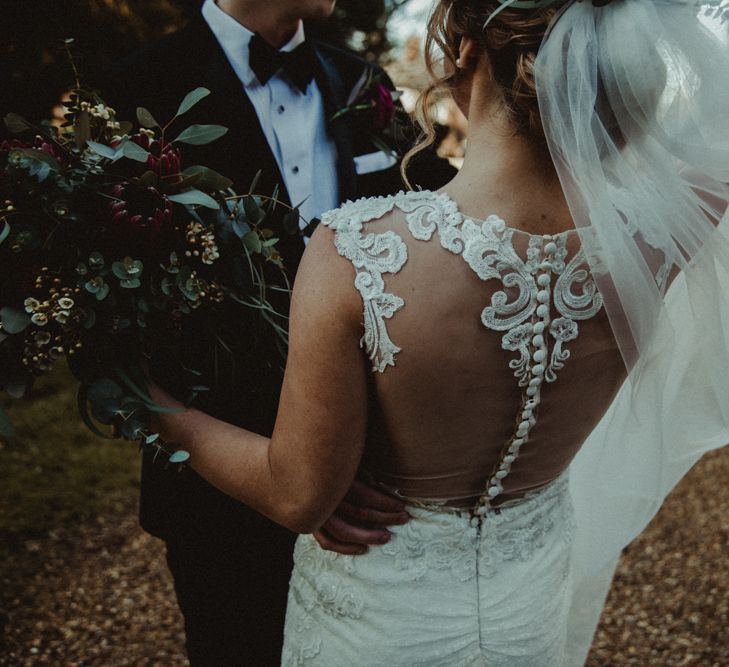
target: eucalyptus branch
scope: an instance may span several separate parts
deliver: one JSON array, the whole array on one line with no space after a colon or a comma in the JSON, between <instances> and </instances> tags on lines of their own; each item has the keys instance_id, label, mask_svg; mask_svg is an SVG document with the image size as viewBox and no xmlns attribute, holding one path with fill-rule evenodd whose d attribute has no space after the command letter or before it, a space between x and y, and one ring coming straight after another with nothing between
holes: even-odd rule
<instances>
[{"instance_id":1,"label":"eucalyptus branch","mask_svg":"<svg viewBox=\"0 0 729 667\"><path fill-rule=\"evenodd\" d=\"M75 41L71 38L64 40L63 44L68 60L73 72L75 81L75 88L77 91L81 89L80 75L70 48Z\"/></svg>"}]
</instances>

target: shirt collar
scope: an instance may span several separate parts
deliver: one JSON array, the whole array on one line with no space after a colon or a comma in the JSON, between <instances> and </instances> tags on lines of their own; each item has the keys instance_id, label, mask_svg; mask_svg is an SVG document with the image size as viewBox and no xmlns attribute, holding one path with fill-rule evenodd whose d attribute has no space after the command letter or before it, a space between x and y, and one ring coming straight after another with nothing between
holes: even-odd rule
<instances>
[{"instance_id":1,"label":"shirt collar","mask_svg":"<svg viewBox=\"0 0 729 667\"><path fill-rule=\"evenodd\" d=\"M248 87L258 83L256 77L249 64L249 44L254 33L223 11L214 0L205 0L202 10L202 14L243 84ZM297 31L288 43L281 47L279 51L290 52L305 41L304 23L300 21Z\"/></svg>"}]
</instances>

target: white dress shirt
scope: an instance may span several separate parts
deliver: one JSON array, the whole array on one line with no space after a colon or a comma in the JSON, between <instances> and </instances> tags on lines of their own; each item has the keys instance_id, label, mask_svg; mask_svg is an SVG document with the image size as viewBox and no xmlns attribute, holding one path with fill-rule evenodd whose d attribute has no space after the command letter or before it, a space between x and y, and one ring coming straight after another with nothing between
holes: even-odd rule
<instances>
[{"instance_id":1,"label":"white dress shirt","mask_svg":"<svg viewBox=\"0 0 729 667\"><path fill-rule=\"evenodd\" d=\"M339 205L339 187L336 166L337 154L335 144L327 133L323 98L316 81L312 81L304 94L280 71L263 86L249 66L249 43L254 34L219 8L214 0L206 0L202 9L202 14L221 46L253 105L266 138L281 172L286 189L293 205L301 205L302 229L306 222ZM305 40L303 22L297 32L281 51L292 51ZM250 159L242 154L240 159Z\"/></svg>"}]
</instances>

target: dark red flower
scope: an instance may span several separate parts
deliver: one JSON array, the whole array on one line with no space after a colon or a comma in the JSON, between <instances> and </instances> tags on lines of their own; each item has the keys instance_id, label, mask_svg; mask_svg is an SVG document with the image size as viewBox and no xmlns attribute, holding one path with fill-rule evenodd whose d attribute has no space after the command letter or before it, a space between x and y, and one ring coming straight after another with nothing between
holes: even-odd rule
<instances>
[{"instance_id":1,"label":"dark red flower","mask_svg":"<svg viewBox=\"0 0 729 667\"><path fill-rule=\"evenodd\" d=\"M180 174L182 168L180 151L174 146L168 143L164 144L143 134L136 134L129 137L133 142L150 152L150 156L147 161L147 166L149 170L153 171L161 177L165 177L176 176Z\"/></svg>"},{"instance_id":2,"label":"dark red flower","mask_svg":"<svg viewBox=\"0 0 729 667\"><path fill-rule=\"evenodd\" d=\"M112 223L133 235L143 234L152 239L160 235L172 222L173 211L172 202L155 188L134 182L128 182L114 186L113 195L117 200L110 205L112 213Z\"/></svg>"},{"instance_id":3,"label":"dark red flower","mask_svg":"<svg viewBox=\"0 0 729 667\"><path fill-rule=\"evenodd\" d=\"M60 156L55 146L42 137L38 136L35 139L33 147L41 151L46 153L52 157L56 159L60 159Z\"/></svg>"},{"instance_id":4,"label":"dark red flower","mask_svg":"<svg viewBox=\"0 0 729 667\"><path fill-rule=\"evenodd\" d=\"M21 149L30 148L30 145L17 139L13 139L9 140L4 140L0 141L0 152L9 152L17 149Z\"/></svg>"},{"instance_id":5,"label":"dark red flower","mask_svg":"<svg viewBox=\"0 0 729 667\"><path fill-rule=\"evenodd\" d=\"M19 149L35 149L45 153L57 160L60 159L60 155L56 147L44 137L36 136L32 144L16 139L6 140L0 141L0 152L8 152Z\"/></svg>"},{"instance_id":6,"label":"dark red flower","mask_svg":"<svg viewBox=\"0 0 729 667\"><path fill-rule=\"evenodd\" d=\"M372 92L372 100L374 113L373 122L374 128L378 130L384 130L391 124L394 118L395 110L395 104L390 89L382 83L376 83Z\"/></svg>"}]
</instances>

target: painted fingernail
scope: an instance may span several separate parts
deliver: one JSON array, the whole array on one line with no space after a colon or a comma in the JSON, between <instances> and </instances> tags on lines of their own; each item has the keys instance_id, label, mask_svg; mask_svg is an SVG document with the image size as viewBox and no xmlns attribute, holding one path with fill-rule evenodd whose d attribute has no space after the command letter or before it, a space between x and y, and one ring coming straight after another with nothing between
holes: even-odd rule
<instances>
[{"instance_id":1,"label":"painted fingernail","mask_svg":"<svg viewBox=\"0 0 729 667\"><path fill-rule=\"evenodd\" d=\"M379 542L383 544L389 542L391 536L389 532L386 532L381 534L379 538Z\"/></svg>"}]
</instances>

